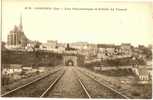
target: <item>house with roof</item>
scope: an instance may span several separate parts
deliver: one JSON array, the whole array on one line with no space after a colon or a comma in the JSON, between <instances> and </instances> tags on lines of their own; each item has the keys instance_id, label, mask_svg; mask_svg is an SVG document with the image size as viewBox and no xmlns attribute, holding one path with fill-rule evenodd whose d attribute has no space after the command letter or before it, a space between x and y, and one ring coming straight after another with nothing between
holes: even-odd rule
<instances>
[{"instance_id":1,"label":"house with roof","mask_svg":"<svg viewBox=\"0 0 153 100\"><path fill-rule=\"evenodd\" d=\"M152 76L152 70L148 70L147 68L143 67L139 67L137 68L132 68L133 71L138 78L138 83L143 84L147 84L151 82Z\"/></svg>"}]
</instances>

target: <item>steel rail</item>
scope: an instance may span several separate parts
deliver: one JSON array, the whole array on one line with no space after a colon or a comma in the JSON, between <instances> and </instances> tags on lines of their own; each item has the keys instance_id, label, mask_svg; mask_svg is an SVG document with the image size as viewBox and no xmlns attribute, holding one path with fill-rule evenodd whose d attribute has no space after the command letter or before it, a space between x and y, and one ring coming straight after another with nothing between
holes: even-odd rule
<instances>
[{"instance_id":1,"label":"steel rail","mask_svg":"<svg viewBox=\"0 0 153 100\"><path fill-rule=\"evenodd\" d=\"M61 78L64 74L65 73L65 69L64 72L55 79L46 90L42 93L40 97L45 97L45 96L55 85Z\"/></svg>"},{"instance_id":2,"label":"steel rail","mask_svg":"<svg viewBox=\"0 0 153 100\"><path fill-rule=\"evenodd\" d=\"M85 92L88 98L91 99L92 98L88 91L86 87L81 80L77 74L77 72L75 70L74 72L76 75L80 84L81 84L81 86Z\"/></svg>"},{"instance_id":3,"label":"steel rail","mask_svg":"<svg viewBox=\"0 0 153 100\"><path fill-rule=\"evenodd\" d=\"M85 73L84 73L80 70L79 70L81 73L93 80L102 86L103 86L116 93L126 99L131 99L125 95L124 95L118 91L110 87L103 83L98 81L92 77L88 75Z\"/></svg>"},{"instance_id":4,"label":"steel rail","mask_svg":"<svg viewBox=\"0 0 153 100\"><path fill-rule=\"evenodd\" d=\"M53 72L49 73L46 75L42 77L40 77L30 82L20 86L16 88L5 93L0 96L2 97L6 96L16 91L26 87L27 86L28 86L34 83L47 77L50 75L55 73L61 70L62 69L59 69Z\"/></svg>"}]
</instances>

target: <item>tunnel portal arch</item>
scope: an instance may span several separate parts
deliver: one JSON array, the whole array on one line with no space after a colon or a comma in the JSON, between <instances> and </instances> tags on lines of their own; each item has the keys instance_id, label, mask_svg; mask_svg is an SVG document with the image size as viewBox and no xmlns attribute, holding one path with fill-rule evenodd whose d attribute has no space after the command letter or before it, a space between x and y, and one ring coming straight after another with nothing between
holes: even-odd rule
<instances>
[{"instance_id":1,"label":"tunnel portal arch","mask_svg":"<svg viewBox=\"0 0 153 100\"><path fill-rule=\"evenodd\" d=\"M77 56L65 55L63 58L63 63L64 65L69 66L71 64L73 66L77 66Z\"/></svg>"},{"instance_id":2,"label":"tunnel portal arch","mask_svg":"<svg viewBox=\"0 0 153 100\"><path fill-rule=\"evenodd\" d=\"M74 62L70 59L66 62L65 61L66 66L74 66Z\"/></svg>"}]
</instances>

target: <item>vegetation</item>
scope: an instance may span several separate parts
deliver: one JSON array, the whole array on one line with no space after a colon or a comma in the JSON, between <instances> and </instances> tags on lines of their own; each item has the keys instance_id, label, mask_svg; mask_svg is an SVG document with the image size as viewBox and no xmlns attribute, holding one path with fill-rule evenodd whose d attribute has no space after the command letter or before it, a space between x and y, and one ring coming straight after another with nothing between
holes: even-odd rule
<instances>
[{"instance_id":1,"label":"vegetation","mask_svg":"<svg viewBox=\"0 0 153 100\"><path fill-rule=\"evenodd\" d=\"M62 56L59 54L54 53L50 52L36 51L31 52L21 51L12 51L6 50L8 51L2 51L2 64L22 64L24 66L43 66L41 65L46 66L54 66L59 64L62 63Z\"/></svg>"},{"instance_id":2,"label":"vegetation","mask_svg":"<svg viewBox=\"0 0 153 100\"><path fill-rule=\"evenodd\" d=\"M111 59L103 60L100 62L96 62L88 63L83 66L88 67L102 66L100 65L107 66L117 67L120 66L130 66L134 63L137 63L139 65L144 65L147 63L142 59L136 59L134 62L130 56L129 58L117 59Z\"/></svg>"},{"instance_id":3,"label":"vegetation","mask_svg":"<svg viewBox=\"0 0 153 100\"><path fill-rule=\"evenodd\" d=\"M113 69L111 70L103 71L99 71L99 73L109 76L119 76L117 77L122 76L126 76L133 75L134 77L134 74L131 69L115 69L117 70Z\"/></svg>"}]
</instances>

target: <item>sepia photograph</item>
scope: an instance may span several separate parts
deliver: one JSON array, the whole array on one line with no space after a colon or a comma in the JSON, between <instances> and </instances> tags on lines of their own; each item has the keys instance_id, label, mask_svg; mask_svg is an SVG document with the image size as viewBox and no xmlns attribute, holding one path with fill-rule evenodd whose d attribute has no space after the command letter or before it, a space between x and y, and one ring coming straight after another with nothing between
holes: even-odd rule
<instances>
[{"instance_id":1,"label":"sepia photograph","mask_svg":"<svg viewBox=\"0 0 153 100\"><path fill-rule=\"evenodd\" d=\"M43 98L58 98L65 99L63 98L76 99L114 99L152 99L152 63L153 29L153 2L145 2L141 1L137 2L119 1L95 1L91 0L83 1L76 0L72 1L66 0L61 1L57 0L1 0L1 68L1 98L13 98L22 97Z\"/></svg>"}]
</instances>

